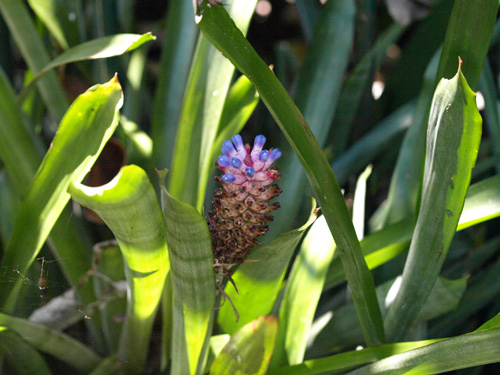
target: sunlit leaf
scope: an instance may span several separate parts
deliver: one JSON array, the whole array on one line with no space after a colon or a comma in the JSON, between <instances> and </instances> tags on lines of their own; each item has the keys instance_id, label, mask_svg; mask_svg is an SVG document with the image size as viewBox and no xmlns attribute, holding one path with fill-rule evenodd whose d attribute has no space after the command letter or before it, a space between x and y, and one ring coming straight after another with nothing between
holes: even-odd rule
<instances>
[{"instance_id":1,"label":"sunlit leaf","mask_svg":"<svg viewBox=\"0 0 500 375\"><path fill-rule=\"evenodd\" d=\"M453 79L441 81L435 92L431 109L427 134L427 145L421 206L403 275L402 283L394 303L391 307L385 321L389 337L395 340L402 339L423 306L439 274L458 224L470 180L471 172L476 160L481 134L482 120L477 109L475 98L459 68L457 73Z\"/></svg>"},{"instance_id":2,"label":"sunlit leaf","mask_svg":"<svg viewBox=\"0 0 500 375\"><path fill-rule=\"evenodd\" d=\"M212 365L210 373L213 375L265 375L274 347L278 324L277 318L270 316L263 316L258 319L251 322L241 328L235 333L231 337L228 343L223 349Z\"/></svg>"}]
</instances>

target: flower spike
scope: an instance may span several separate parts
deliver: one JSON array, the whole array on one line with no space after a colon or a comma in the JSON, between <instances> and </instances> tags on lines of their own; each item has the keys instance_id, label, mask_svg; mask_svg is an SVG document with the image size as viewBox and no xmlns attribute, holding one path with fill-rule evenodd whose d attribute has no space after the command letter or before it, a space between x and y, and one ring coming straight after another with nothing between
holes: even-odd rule
<instances>
[{"instance_id":1,"label":"flower spike","mask_svg":"<svg viewBox=\"0 0 500 375\"><path fill-rule=\"evenodd\" d=\"M226 173L220 177L216 177L216 181L222 184L222 188L217 189L212 203L214 207L208 215L209 227L212 237L215 267L219 278L226 276L230 279L233 267L243 262L245 258L258 243L257 238L268 231L267 223L273 221L273 217L267 214L280 207L279 203L268 204L270 200L280 195L282 191L277 185L271 184L282 176L277 167L270 167L282 154L278 149L262 150L267 138L260 134L255 138L253 150L249 144L244 145L240 135L234 135L231 140L224 141L221 150L223 155L219 156L216 165L220 169Z\"/></svg>"}]
</instances>

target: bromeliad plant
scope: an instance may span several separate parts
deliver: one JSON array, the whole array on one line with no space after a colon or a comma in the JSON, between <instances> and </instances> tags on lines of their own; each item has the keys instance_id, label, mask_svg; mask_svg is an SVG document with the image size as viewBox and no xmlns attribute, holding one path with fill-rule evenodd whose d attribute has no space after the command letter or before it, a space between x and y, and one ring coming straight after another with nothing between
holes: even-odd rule
<instances>
[{"instance_id":1,"label":"bromeliad plant","mask_svg":"<svg viewBox=\"0 0 500 375\"><path fill-rule=\"evenodd\" d=\"M393 2L385 2L395 21L377 35L374 16L362 1L331 0L322 5L296 0L307 53L301 65L291 48L280 47L273 72L245 38L257 1L194 1L184 0L169 3L160 69L151 69L146 51L154 43L152 34L120 34L140 27L131 6L106 7L62 1L47 6L35 1L0 1L0 12L9 32L0 34L1 51L15 50L0 62L1 258L0 273L0 356L3 371L22 374L143 374L314 374L338 372L357 374L432 374L474 367L477 374L499 372L490 364L500 362L499 339L499 239L494 218L500 216L499 135L497 67L486 58L489 48L499 43L495 25L499 1L435 0L431 9L400 13ZM98 172L109 155L106 145L112 135L128 150L127 164L103 186L86 186L85 174ZM85 223L77 213L82 206L95 212L107 226ZM69 105L68 96L79 82L104 82L84 91ZM265 134L278 148L264 150L265 136L257 135L252 147L239 135ZM368 99L366 87L386 87L379 100ZM28 70L10 69L17 56L23 57ZM486 103L481 117L476 104L476 89ZM214 178L221 188L213 187L214 161L223 174ZM86 27L91 23L101 24L95 36ZM267 125L270 113L282 133ZM278 78L294 89L293 99ZM253 112L261 120L257 126L250 117ZM272 164L280 157L280 171ZM224 283L227 277L238 289Z\"/></svg>"}]
</instances>

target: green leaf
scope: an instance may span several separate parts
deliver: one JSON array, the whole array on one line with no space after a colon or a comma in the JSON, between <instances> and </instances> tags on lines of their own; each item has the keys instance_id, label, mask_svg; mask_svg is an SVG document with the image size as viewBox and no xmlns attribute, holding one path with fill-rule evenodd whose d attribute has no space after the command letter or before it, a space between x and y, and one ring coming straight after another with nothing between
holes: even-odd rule
<instances>
[{"instance_id":1,"label":"green leaf","mask_svg":"<svg viewBox=\"0 0 500 375\"><path fill-rule=\"evenodd\" d=\"M401 354L394 355L357 370L349 373L349 375L367 375L382 374L386 375L407 374L424 374L428 375L433 374L440 374L458 369L472 367L500 361L500 349L498 345L500 338L500 329L496 328L460 336L439 342Z\"/></svg>"},{"instance_id":2,"label":"green leaf","mask_svg":"<svg viewBox=\"0 0 500 375\"><path fill-rule=\"evenodd\" d=\"M268 244L256 247L231 277L239 290L237 292L229 282L226 288L226 293L233 303L240 316L238 321L235 316L231 305L227 302L220 308L217 322L226 333L233 333L246 324L256 319L260 316L270 314L282 285L284 277L294 251L301 238L317 217L315 211L316 203L311 197L311 213L306 223L301 227L280 235Z\"/></svg>"},{"instance_id":3,"label":"green leaf","mask_svg":"<svg viewBox=\"0 0 500 375\"><path fill-rule=\"evenodd\" d=\"M210 374L215 375L265 375L275 344L275 339L278 327L278 322L276 318L272 316L261 316L260 318L245 325L232 335L230 340L216 359L211 367Z\"/></svg>"},{"instance_id":4,"label":"green leaf","mask_svg":"<svg viewBox=\"0 0 500 375\"><path fill-rule=\"evenodd\" d=\"M73 368L82 373L88 373L99 363L100 359L98 355L86 346L71 337L56 330L51 329L43 325L37 324L25 319L21 319L0 313L0 326L4 326L17 333L26 342L39 351L46 353L59 360L69 365Z\"/></svg>"},{"instance_id":5,"label":"green leaf","mask_svg":"<svg viewBox=\"0 0 500 375\"><path fill-rule=\"evenodd\" d=\"M48 52L45 50L43 42L39 35L24 3L16 0L0 1L0 11L10 31L28 66L35 74L40 71L51 61ZM51 113L55 121L60 121L68 107L68 101L61 84L54 72L50 72L37 83L38 88L45 104Z\"/></svg>"},{"instance_id":6,"label":"green leaf","mask_svg":"<svg viewBox=\"0 0 500 375\"><path fill-rule=\"evenodd\" d=\"M139 47L147 42L157 38L150 33L144 34L119 34L101 38L80 44L72 48L65 51L42 69L34 75L28 86L24 88L18 100L22 103L25 99L30 90L37 81L39 79L49 71L59 66L79 61L96 59L100 59L118 56L131 51Z\"/></svg>"},{"instance_id":7,"label":"green leaf","mask_svg":"<svg viewBox=\"0 0 500 375\"><path fill-rule=\"evenodd\" d=\"M412 236L415 223L414 217L410 217L397 223L375 232L364 238L361 242L362 249L369 268L373 269L393 259L407 249ZM500 187L500 176L497 175L470 186L466 196L464 207L461 214L457 230L462 230L472 226L500 216L500 197L498 194ZM345 279L345 274L341 265L340 259L334 257L329 270L325 287L330 288L337 284Z\"/></svg>"},{"instance_id":8,"label":"green leaf","mask_svg":"<svg viewBox=\"0 0 500 375\"><path fill-rule=\"evenodd\" d=\"M253 84L299 158L328 223L338 247L338 251L342 259L357 308L358 315L365 334L365 338L369 345L377 345L385 340L380 312L376 298L373 280L364 260L344 199L334 175L323 152L302 115L283 86L230 19L224 8L220 6L209 6L205 0L197 9L197 18L198 26L211 42L228 57L231 61Z\"/></svg>"},{"instance_id":9,"label":"green leaf","mask_svg":"<svg viewBox=\"0 0 500 375\"><path fill-rule=\"evenodd\" d=\"M484 107L484 112L485 124L487 127L493 155L496 156L497 163L495 163L495 168L498 174L500 171L500 164L498 160L500 157L500 112L498 107L496 104L498 100L498 95L496 90L495 81L490 63L487 59L484 64L483 69L478 82L478 88L483 95L485 104Z\"/></svg>"},{"instance_id":10,"label":"green leaf","mask_svg":"<svg viewBox=\"0 0 500 375\"><path fill-rule=\"evenodd\" d=\"M29 125L25 123L22 113L17 106L15 102L15 94L4 71L0 68L0 95L2 99L0 102L0 157L9 176L13 185L20 195L22 197L26 196L30 182L34 175L41 161L41 159L33 143L30 132L28 130Z\"/></svg>"},{"instance_id":11,"label":"green leaf","mask_svg":"<svg viewBox=\"0 0 500 375\"><path fill-rule=\"evenodd\" d=\"M420 190L422 178L425 149L426 130L427 126L429 110L435 88L435 79L439 58L439 52L436 52L427 67L423 79L423 84L416 105L414 109L410 128L407 132L401 146L396 164L393 173L385 206L380 208L370 223L372 229L379 229L402 220L407 217L416 215L418 194L420 194ZM379 216L377 220L375 216Z\"/></svg>"},{"instance_id":12,"label":"green leaf","mask_svg":"<svg viewBox=\"0 0 500 375\"><path fill-rule=\"evenodd\" d=\"M210 368L215 360L222 350L230 340L230 335L226 334L219 335L213 335L210 339L210 347L204 373L209 373Z\"/></svg>"},{"instance_id":13,"label":"green leaf","mask_svg":"<svg viewBox=\"0 0 500 375\"><path fill-rule=\"evenodd\" d=\"M464 206L458 225L458 230L461 230L477 224L500 216L500 198L498 194L498 190L500 187L500 176L497 175L474 184L468 189Z\"/></svg>"},{"instance_id":14,"label":"green leaf","mask_svg":"<svg viewBox=\"0 0 500 375\"><path fill-rule=\"evenodd\" d=\"M127 71L126 75L127 79L127 84L124 90L127 94L127 99L121 112L123 116L132 121L139 122L140 120L141 109L143 109L144 103L143 97L146 93L145 89L145 85L141 85L144 79L146 68L147 57L150 50L151 44L145 47L133 51L128 61Z\"/></svg>"},{"instance_id":15,"label":"green leaf","mask_svg":"<svg viewBox=\"0 0 500 375\"><path fill-rule=\"evenodd\" d=\"M322 8L314 29L314 34L307 51L307 55L297 78L294 98L297 106L301 111L321 146L325 145L332 121L342 89L343 79L349 60L354 35L355 13L355 4L349 0L327 2ZM303 192L306 188L307 182L299 161L294 154L282 160L281 170L283 175L281 184L286 187L281 196L282 201L291 202L303 199ZM297 204L286 204L276 214L276 223L271 228L271 233L281 233L295 224L295 218L301 206ZM311 3L298 8L311 11L315 10L315 4ZM289 145L279 146L284 155L291 153Z\"/></svg>"},{"instance_id":16,"label":"green leaf","mask_svg":"<svg viewBox=\"0 0 500 375\"><path fill-rule=\"evenodd\" d=\"M234 67L207 39L204 35L200 35L193 60L186 88L182 110L175 145L169 181L169 191L172 196L196 207L201 212L207 185L214 161L210 159L220 124L223 108L234 71ZM257 1L233 0L228 3L228 9L237 20L240 27L246 32Z\"/></svg>"},{"instance_id":17,"label":"green leaf","mask_svg":"<svg viewBox=\"0 0 500 375\"><path fill-rule=\"evenodd\" d=\"M63 49L65 50L69 48L68 42L66 39L62 26L60 22L61 18L58 17L57 12L57 6L56 1L52 0L29 0L28 2L31 8L44 24Z\"/></svg>"},{"instance_id":18,"label":"green leaf","mask_svg":"<svg viewBox=\"0 0 500 375\"><path fill-rule=\"evenodd\" d=\"M468 86L460 69L452 80L443 79L436 89L429 118L426 155L421 206L407 260L400 289L386 319L386 329L391 340L402 339L423 306L441 269L457 226L464 203L465 196L470 182L471 171L475 163L480 142L482 121L476 106L475 95Z\"/></svg>"},{"instance_id":19,"label":"green leaf","mask_svg":"<svg viewBox=\"0 0 500 375\"><path fill-rule=\"evenodd\" d=\"M315 222L303 241L289 276L280 310L280 321L276 349L272 361L273 368L279 365L301 363L303 360L310 329L323 287L327 271L335 250L335 245L323 215Z\"/></svg>"},{"instance_id":20,"label":"green leaf","mask_svg":"<svg viewBox=\"0 0 500 375\"><path fill-rule=\"evenodd\" d=\"M172 126L178 123L187 80L194 48L197 39L198 29L193 20L193 11L191 2L186 1L169 2L168 6L165 33L168 37L164 41L157 82L157 88L155 93L152 117L153 159L162 168L170 165L172 153L176 136L176 126Z\"/></svg>"},{"instance_id":21,"label":"green leaf","mask_svg":"<svg viewBox=\"0 0 500 375\"><path fill-rule=\"evenodd\" d=\"M386 29L378 38L372 49L365 54L348 77L339 100L332 127L335 135L333 142L335 156L343 153L346 147L353 122L363 95L368 84L372 82L373 78L373 72L376 71L386 53L388 47L396 42L403 33L406 28L397 24L393 24Z\"/></svg>"},{"instance_id":22,"label":"green leaf","mask_svg":"<svg viewBox=\"0 0 500 375\"><path fill-rule=\"evenodd\" d=\"M75 183L69 186L69 190L74 200L97 213L112 231L118 242L126 264L125 273L129 289L129 300L118 353L128 373L133 374L142 372L146 360L152 328L169 267L165 228L159 203L155 191L143 169L133 165L122 168L112 181L100 187L90 187Z\"/></svg>"},{"instance_id":23,"label":"green leaf","mask_svg":"<svg viewBox=\"0 0 500 375\"><path fill-rule=\"evenodd\" d=\"M437 332L440 334L451 334L457 327L461 328L470 321L471 316L487 306L497 299L498 293L500 293L500 283L497 282L500 269L500 260L496 260L492 265L485 264L478 273L471 277L468 283L468 287L461 302L455 311L442 317L433 324L429 330L431 334Z\"/></svg>"},{"instance_id":24,"label":"green leaf","mask_svg":"<svg viewBox=\"0 0 500 375\"><path fill-rule=\"evenodd\" d=\"M384 345L379 347L353 351L319 359L306 361L299 365L272 370L267 375L306 375L321 374L328 371L345 370L364 364L376 362L373 364L349 373L350 375L373 374L436 374L461 368L465 368L500 361L500 352L497 345L500 335L500 329L496 328L480 332L461 336L445 340L432 340Z\"/></svg>"},{"instance_id":25,"label":"green leaf","mask_svg":"<svg viewBox=\"0 0 500 375\"><path fill-rule=\"evenodd\" d=\"M171 373L179 373L200 374L203 369L203 362L207 350L213 322L216 291L211 239L207 224L203 217L197 212L195 208L180 201L171 196L163 185L161 191L163 214L166 222L167 240L171 265L171 272L173 291L173 321L172 344L172 358Z\"/></svg>"},{"instance_id":26,"label":"green leaf","mask_svg":"<svg viewBox=\"0 0 500 375\"><path fill-rule=\"evenodd\" d=\"M15 95L6 77L0 68L0 119L0 156L13 188L21 199L26 198L32 180L42 160L38 153L34 143L40 139L33 139L34 135L28 131L29 127L21 111L15 103ZM52 230L48 243L67 281L74 287L78 284L82 275L86 273L90 267L90 261L86 250L72 223L70 210L63 210ZM91 285L84 285L77 290L77 294L85 305L96 300ZM98 329L99 321L97 317L91 321L87 321L97 346L101 348L100 330ZM13 218L8 224L13 226L15 221ZM4 242L8 240L8 236L3 237Z\"/></svg>"},{"instance_id":27,"label":"green leaf","mask_svg":"<svg viewBox=\"0 0 500 375\"><path fill-rule=\"evenodd\" d=\"M477 332L491 329L500 328L500 314L497 314L497 315L489 320L485 323L480 326L475 332Z\"/></svg>"},{"instance_id":28,"label":"green leaf","mask_svg":"<svg viewBox=\"0 0 500 375\"><path fill-rule=\"evenodd\" d=\"M114 354L102 360L94 369L89 375L119 375L121 370L121 362L119 358Z\"/></svg>"},{"instance_id":29,"label":"green leaf","mask_svg":"<svg viewBox=\"0 0 500 375\"><path fill-rule=\"evenodd\" d=\"M368 164L372 162L389 147L393 144L395 138L410 127L412 123L415 106L415 102L409 102L396 110L380 122L369 132L352 146L332 163L332 168L341 186L348 182L349 177L361 172Z\"/></svg>"},{"instance_id":30,"label":"green leaf","mask_svg":"<svg viewBox=\"0 0 500 375\"><path fill-rule=\"evenodd\" d=\"M344 372L350 369L385 358L398 353L402 353L410 350L428 345L440 340L428 340L405 343L400 343L384 345L378 347L352 351L318 359L304 361L302 364L284 367L269 371L268 375L305 375L322 374L328 371L337 371L341 370Z\"/></svg>"},{"instance_id":31,"label":"green leaf","mask_svg":"<svg viewBox=\"0 0 500 375\"><path fill-rule=\"evenodd\" d=\"M458 0L454 2L453 10L449 20L440 62L436 79L447 78L454 76L456 69L456 62L460 56L464 62L463 73L470 87L474 90L477 84L490 43L497 16L499 4L498 0L487 0L479 2L473 2L466 0Z\"/></svg>"},{"instance_id":32,"label":"green leaf","mask_svg":"<svg viewBox=\"0 0 500 375\"><path fill-rule=\"evenodd\" d=\"M317 334L316 336L310 337L310 347L307 354L312 357L318 357L334 351L339 351L346 348L357 346L361 343L363 338L361 330L354 316L355 309L353 304L350 302L333 311L330 311L317 318L316 322L324 326ZM449 280L442 278L438 278L433 288L425 306L420 312L416 320L417 324L431 320L456 309L463 296L466 289L467 279ZM393 301L394 295L398 288L401 282L401 276L394 280L390 280L382 284L377 287L377 295L379 302L382 307L382 313L384 317ZM314 327L313 331L318 328Z\"/></svg>"},{"instance_id":33,"label":"green leaf","mask_svg":"<svg viewBox=\"0 0 500 375\"><path fill-rule=\"evenodd\" d=\"M310 42L313 34L313 29L320 12L315 1L313 0L297 0L296 4L301 23L303 33L305 38L308 43Z\"/></svg>"},{"instance_id":34,"label":"green leaf","mask_svg":"<svg viewBox=\"0 0 500 375\"><path fill-rule=\"evenodd\" d=\"M67 189L70 183L81 181L95 161L107 141L117 126L119 109L122 103L122 91L117 79L114 78L106 84L94 86L77 98L64 117L50 149L44 159L20 208L9 243L2 260L2 266L17 269L23 275L36 257L56 221L70 198ZM8 312L14 307L21 284L16 283L0 289L0 302Z\"/></svg>"},{"instance_id":35,"label":"green leaf","mask_svg":"<svg viewBox=\"0 0 500 375\"><path fill-rule=\"evenodd\" d=\"M48 366L42 356L28 344L26 342L19 334L0 326L0 356L4 357L13 369L15 369L17 374L22 375L40 374L41 375L50 375L51 373Z\"/></svg>"},{"instance_id":36,"label":"green leaf","mask_svg":"<svg viewBox=\"0 0 500 375\"><path fill-rule=\"evenodd\" d=\"M120 335L123 325L123 321L116 318L124 313L127 307L126 294L124 290L118 290L115 283L125 279L124 268L124 260L121 254L117 241L108 241L94 246L93 253L93 260L92 264L96 266L96 274L92 279L97 301L107 301L100 306L100 313L102 320L102 329L107 345L109 352L117 353ZM105 280L101 277L96 275L105 275Z\"/></svg>"},{"instance_id":37,"label":"green leaf","mask_svg":"<svg viewBox=\"0 0 500 375\"><path fill-rule=\"evenodd\" d=\"M259 96L252 84L245 76L241 76L237 80L231 87L224 105L221 117L220 126L216 139L213 144L211 153L210 160L216 160L217 156L221 153L220 149L223 142L241 131L253 112L259 101Z\"/></svg>"},{"instance_id":38,"label":"green leaf","mask_svg":"<svg viewBox=\"0 0 500 375\"><path fill-rule=\"evenodd\" d=\"M224 105L223 111L221 118L219 130L216 138L212 146L210 160L216 160L221 151L221 146L224 141L232 138L235 134L239 134L252 114L259 101L259 96L252 84L245 76L240 76L237 80L231 87ZM205 192L199 191L198 202L200 208L203 201L213 197L205 196ZM213 163L208 174L213 175L215 170L215 166ZM210 182L207 187L207 191L214 191L210 187Z\"/></svg>"}]
</instances>

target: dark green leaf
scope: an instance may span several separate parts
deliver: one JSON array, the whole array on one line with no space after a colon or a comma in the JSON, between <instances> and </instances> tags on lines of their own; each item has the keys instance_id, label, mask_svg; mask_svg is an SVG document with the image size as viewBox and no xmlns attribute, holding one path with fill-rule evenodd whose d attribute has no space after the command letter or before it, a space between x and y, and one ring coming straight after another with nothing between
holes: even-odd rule
<instances>
[{"instance_id":1,"label":"dark green leaf","mask_svg":"<svg viewBox=\"0 0 500 375\"><path fill-rule=\"evenodd\" d=\"M0 326L4 326L17 333L26 342L39 351L46 353L69 365L81 373L88 373L99 363L100 359L98 355L82 343L65 334L42 325L31 322L28 320L14 317L0 313Z\"/></svg>"},{"instance_id":2,"label":"dark green leaf","mask_svg":"<svg viewBox=\"0 0 500 375\"><path fill-rule=\"evenodd\" d=\"M46 375L50 375L51 373L47 364L40 354L33 348L17 333L0 326L0 355L6 359L13 369L15 369L17 374L22 375L30 375L35 374Z\"/></svg>"}]
</instances>

